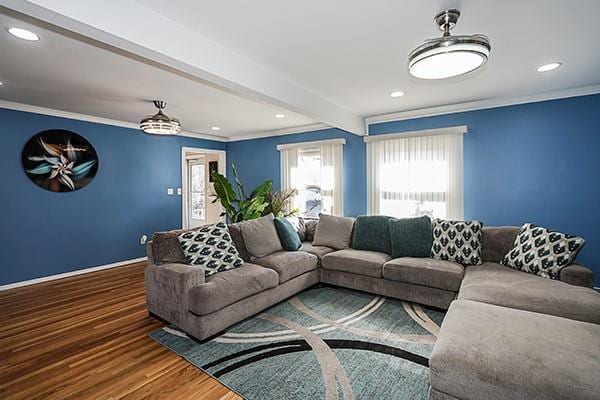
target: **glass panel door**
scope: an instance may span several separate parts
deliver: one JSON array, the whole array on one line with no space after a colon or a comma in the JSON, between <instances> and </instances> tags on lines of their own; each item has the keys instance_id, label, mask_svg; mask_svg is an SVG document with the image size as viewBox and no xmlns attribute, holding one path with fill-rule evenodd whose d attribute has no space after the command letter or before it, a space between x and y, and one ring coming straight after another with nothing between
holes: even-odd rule
<instances>
[{"instance_id":1,"label":"glass panel door","mask_svg":"<svg viewBox=\"0 0 600 400\"><path fill-rule=\"evenodd\" d=\"M205 224L206 218L206 198L205 165L204 160L188 160L188 172L189 182L188 186L189 190L188 197L188 211L187 215L189 216L188 226L191 228Z\"/></svg>"}]
</instances>

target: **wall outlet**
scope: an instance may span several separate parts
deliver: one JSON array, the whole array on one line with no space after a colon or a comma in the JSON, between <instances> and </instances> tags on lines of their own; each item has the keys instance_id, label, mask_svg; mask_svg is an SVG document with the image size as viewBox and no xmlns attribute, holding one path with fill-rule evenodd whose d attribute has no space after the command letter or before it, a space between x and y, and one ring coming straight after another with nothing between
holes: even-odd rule
<instances>
[{"instance_id":1,"label":"wall outlet","mask_svg":"<svg viewBox=\"0 0 600 400\"><path fill-rule=\"evenodd\" d=\"M147 241L148 237L145 234L140 237L140 245L145 245Z\"/></svg>"},{"instance_id":2,"label":"wall outlet","mask_svg":"<svg viewBox=\"0 0 600 400\"><path fill-rule=\"evenodd\" d=\"M174 189L172 188L167 188L167 195L173 195L174 193Z\"/></svg>"},{"instance_id":3,"label":"wall outlet","mask_svg":"<svg viewBox=\"0 0 600 400\"><path fill-rule=\"evenodd\" d=\"M182 190L181 188L177 188L177 195L181 196L182 194Z\"/></svg>"}]
</instances>

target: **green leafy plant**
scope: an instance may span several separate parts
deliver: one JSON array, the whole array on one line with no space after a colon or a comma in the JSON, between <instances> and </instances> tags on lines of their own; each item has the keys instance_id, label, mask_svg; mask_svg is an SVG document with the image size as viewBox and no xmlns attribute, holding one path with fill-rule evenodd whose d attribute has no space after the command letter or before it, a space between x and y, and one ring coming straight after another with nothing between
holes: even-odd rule
<instances>
[{"instance_id":1,"label":"green leafy plant","mask_svg":"<svg viewBox=\"0 0 600 400\"><path fill-rule=\"evenodd\" d=\"M217 172L212 174L215 192L217 196L213 203L220 201L225 211L221 215L226 215L231 223L254 219L261 217L269 204L266 200L266 196L272 190L272 180L267 180L258 186L247 196L243 185L240 180L234 163L232 166L236 188L234 191L233 185L222 175Z\"/></svg>"},{"instance_id":2,"label":"green leafy plant","mask_svg":"<svg viewBox=\"0 0 600 400\"><path fill-rule=\"evenodd\" d=\"M285 212L287 204L292 200L294 196L298 193L296 189L287 189L289 190L277 191L270 191L266 194L265 199L268 205L263 212L263 215L267 215L272 212L276 217L286 217L293 216L299 213L301 211L297 208L292 209L289 213Z\"/></svg>"}]
</instances>

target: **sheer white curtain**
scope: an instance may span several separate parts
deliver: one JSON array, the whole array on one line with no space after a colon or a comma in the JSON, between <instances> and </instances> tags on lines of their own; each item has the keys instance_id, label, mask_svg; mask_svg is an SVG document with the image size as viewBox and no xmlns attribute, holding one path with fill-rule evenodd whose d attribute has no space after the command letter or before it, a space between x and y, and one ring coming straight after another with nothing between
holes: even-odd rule
<instances>
[{"instance_id":1,"label":"sheer white curtain","mask_svg":"<svg viewBox=\"0 0 600 400\"><path fill-rule=\"evenodd\" d=\"M334 215L343 215L343 180L342 176L343 162L343 151L342 144L334 143L329 143L320 145L321 165L321 192L324 212Z\"/></svg>"},{"instance_id":2,"label":"sheer white curtain","mask_svg":"<svg viewBox=\"0 0 600 400\"><path fill-rule=\"evenodd\" d=\"M368 213L373 214L384 214L398 217L426 215L436 218L463 219L463 137L466 127L456 127L465 129L448 128L449 133L445 134L438 132L428 135L413 135L405 137L398 135L385 135L381 138L371 137L367 140L367 173Z\"/></svg>"},{"instance_id":3,"label":"sheer white curtain","mask_svg":"<svg viewBox=\"0 0 600 400\"><path fill-rule=\"evenodd\" d=\"M281 190L298 189L298 147L287 147L280 150ZM295 201L286 203L285 212L288 213L298 206Z\"/></svg>"}]
</instances>

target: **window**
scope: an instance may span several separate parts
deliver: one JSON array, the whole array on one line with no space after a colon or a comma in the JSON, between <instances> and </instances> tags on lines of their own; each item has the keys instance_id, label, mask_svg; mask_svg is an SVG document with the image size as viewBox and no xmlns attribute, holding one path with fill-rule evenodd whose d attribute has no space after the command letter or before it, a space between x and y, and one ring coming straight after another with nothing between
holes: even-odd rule
<instances>
[{"instance_id":1,"label":"window","mask_svg":"<svg viewBox=\"0 0 600 400\"><path fill-rule=\"evenodd\" d=\"M380 214L401 217L428 215L433 218L463 219L463 135L466 131L466 127L462 127L446 128L414 133L373 136L364 139L367 143L368 210L370 214Z\"/></svg>"},{"instance_id":2,"label":"window","mask_svg":"<svg viewBox=\"0 0 600 400\"><path fill-rule=\"evenodd\" d=\"M278 149L281 153L281 190L296 189L297 193L290 205L289 210L297 208L302 216L318 217L319 213L323 213L335 215L342 215L342 171L343 155L342 146L345 142L344 138L324 141L311 142L288 145L279 145Z\"/></svg>"},{"instance_id":3,"label":"window","mask_svg":"<svg viewBox=\"0 0 600 400\"><path fill-rule=\"evenodd\" d=\"M206 210L205 203L205 166L203 162L194 161L190 163L190 180L191 188L190 186L191 202L191 217L193 220L206 221L205 210Z\"/></svg>"}]
</instances>

